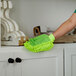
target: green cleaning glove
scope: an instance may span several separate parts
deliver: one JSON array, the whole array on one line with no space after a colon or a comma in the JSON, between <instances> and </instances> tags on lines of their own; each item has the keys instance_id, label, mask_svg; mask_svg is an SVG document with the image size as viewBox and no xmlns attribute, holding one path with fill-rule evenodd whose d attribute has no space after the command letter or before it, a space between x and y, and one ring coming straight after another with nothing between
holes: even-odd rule
<instances>
[{"instance_id":1,"label":"green cleaning glove","mask_svg":"<svg viewBox=\"0 0 76 76\"><path fill-rule=\"evenodd\" d=\"M52 47L53 49L54 44L53 43L55 39L56 38L52 35L54 34L50 34L49 36L45 34L43 34L34 38L31 38L28 42L27 40L24 44L25 48L26 48L31 51L34 52L47 51L51 49Z\"/></svg>"}]
</instances>

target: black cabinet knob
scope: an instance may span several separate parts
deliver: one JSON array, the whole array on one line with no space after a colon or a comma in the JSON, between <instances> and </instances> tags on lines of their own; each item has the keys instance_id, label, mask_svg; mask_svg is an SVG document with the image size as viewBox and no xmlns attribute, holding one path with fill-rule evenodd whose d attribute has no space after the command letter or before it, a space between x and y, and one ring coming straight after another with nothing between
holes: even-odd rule
<instances>
[{"instance_id":1,"label":"black cabinet knob","mask_svg":"<svg viewBox=\"0 0 76 76\"><path fill-rule=\"evenodd\" d=\"M8 60L9 63L14 63L14 59L10 58Z\"/></svg>"},{"instance_id":2,"label":"black cabinet knob","mask_svg":"<svg viewBox=\"0 0 76 76\"><path fill-rule=\"evenodd\" d=\"M22 61L22 59L18 57L14 60L18 63L21 63Z\"/></svg>"}]
</instances>

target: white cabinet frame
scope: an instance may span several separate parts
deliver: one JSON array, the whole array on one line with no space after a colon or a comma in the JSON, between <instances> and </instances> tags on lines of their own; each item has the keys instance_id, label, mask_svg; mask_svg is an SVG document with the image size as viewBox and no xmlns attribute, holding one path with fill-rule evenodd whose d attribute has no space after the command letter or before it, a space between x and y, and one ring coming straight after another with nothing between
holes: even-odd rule
<instances>
[{"instance_id":1,"label":"white cabinet frame","mask_svg":"<svg viewBox=\"0 0 76 76\"><path fill-rule=\"evenodd\" d=\"M65 76L76 76L76 47L68 47L70 48L65 48Z\"/></svg>"}]
</instances>

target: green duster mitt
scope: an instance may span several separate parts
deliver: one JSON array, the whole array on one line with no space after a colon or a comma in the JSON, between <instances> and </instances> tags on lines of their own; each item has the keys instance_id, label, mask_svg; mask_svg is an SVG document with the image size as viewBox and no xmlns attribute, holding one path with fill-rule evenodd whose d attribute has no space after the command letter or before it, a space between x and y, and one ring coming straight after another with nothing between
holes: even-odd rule
<instances>
[{"instance_id":1,"label":"green duster mitt","mask_svg":"<svg viewBox=\"0 0 76 76\"><path fill-rule=\"evenodd\" d=\"M49 50L54 46L53 41L54 43L55 37L54 38L53 34L50 34L49 36L45 34L43 34L34 38L31 38L28 42L27 40L24 44L25 48L26 48L31 51L34 52L48 51Z\"/></svg>"}]
</instances>

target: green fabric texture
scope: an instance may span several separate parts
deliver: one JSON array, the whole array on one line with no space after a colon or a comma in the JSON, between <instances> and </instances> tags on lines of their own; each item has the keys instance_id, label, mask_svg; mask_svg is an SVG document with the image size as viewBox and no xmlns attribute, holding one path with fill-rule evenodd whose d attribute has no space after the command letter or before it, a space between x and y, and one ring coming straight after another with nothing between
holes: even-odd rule
<instances>
[{"instance_id":1,"label":"green fabric texture","mask_svg":"<svg viewBox=\"0 0 76 76\"><path fill-rule=\"evenodd\" d=\"M45 34L43 34L34 38L31 38L28 42L27 40L24 44L25 48L26 48L31 51L34 52L48 51L49 50L52 48L53 48L54 44L53 43L55 39L53 35L54 34L50 34L49 36Z\"/></svg>"},{"instance_id":2,"label":"green fabric texture","mask_svg":"<svg viewBox=\"0 0 76 76\"><path fill-rule=\"evenodd\" d=\"M53 34L50 34L49 37L52 43L53 41L54 43L55 38Z\"/></svg>"},{"instance_id":3,"label":"green fabric texture","mask_svg":"<svg viewBox=\"0 0 76 76\"><path fill-rule=\"evenodd\" d=\"M76 12L76 8L74 12L75 14Z\"/></svg>"}]
</instances>

